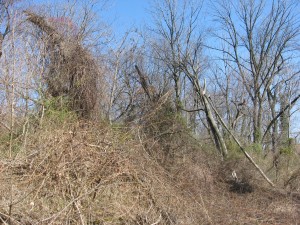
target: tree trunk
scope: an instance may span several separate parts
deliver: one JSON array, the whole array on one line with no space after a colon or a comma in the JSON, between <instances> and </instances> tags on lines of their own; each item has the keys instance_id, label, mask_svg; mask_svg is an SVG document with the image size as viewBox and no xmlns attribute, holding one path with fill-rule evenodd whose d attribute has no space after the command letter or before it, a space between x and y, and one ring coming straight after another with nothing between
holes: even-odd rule
<instances>
[{"instance_id":1,"label":"tree trunk","mask_svg":"<svg viewBox=\"0 0 300 225\"><path fill-rule=\"evenodd\" d=\"M0 34L0 59L2 55L2 47L4 38L2 34Z\"/></svg>"},{"instance_id":2,"label":"tree trunk","mask_svg":"<svg viewBox=\"0 0 300 225\"><path fill-rule=\"evenodd\" d=\"M261 104L258 99L259 98L255 98L253 104L253 143L257 144L261 144L262 136L261 124L262 116L262 108Z\"/></svg>"},{"instance_id":3,"label":"tree trunk","mask_svg":"<svg viewBox=\"0 0 300 225\"><path fill-rule=\"evenodd\" d=\"M210 105L205 94L204 93L201 97L202 100L205 108L205 113L207 118L208 124L213 135L215 144L219 152L221 153L222 157L222 158L226 158L228 154L227 148L224 140L220 131L219 130L216 122L210 107Z\"/></svg>"},{"instance_id":4,"label":"tree trunk","mask_svg":"<svg viewBox=\"0 0 300 225\"><path fill-rule=\"evenodd\" d=\"M289 129L290 125L289 121L290 107L282 113L280 117L280 145L284 145L288 143L289 135ZM284 108L287 104L288 106L288 96L284 94L283 93L280 97L280 109L282 112Z\"/></svg>"},{"instance_id":5,"label":"tree trunk","mask_svg":"<svg viewBox=\"0 0 300 225\"><path fill-rule=\"evenodd\" d=\"M272 126L270 133L271 143L271 149L274 154L276 152L277 144L278 125L277 119ZM267 94L268 98L268 100L271 112L271 117L272 119L275 118L276 114L276 108L275 110L276 104L276 91L273 95L269 89Z\"/></svg>"},{"instance_id":6,"label":"tree trunk","mask_svg":"<svg viewBox=\"0 0 300 225\"><path fill-rule=\"evenodd\" d=\"M175 102L176 112L179 113L181 112L182 105L180 95L180 86L179 79L180 79L178 75L174 73L173 76L174 81L175 97Z\"/></svg>"}]
</instances>

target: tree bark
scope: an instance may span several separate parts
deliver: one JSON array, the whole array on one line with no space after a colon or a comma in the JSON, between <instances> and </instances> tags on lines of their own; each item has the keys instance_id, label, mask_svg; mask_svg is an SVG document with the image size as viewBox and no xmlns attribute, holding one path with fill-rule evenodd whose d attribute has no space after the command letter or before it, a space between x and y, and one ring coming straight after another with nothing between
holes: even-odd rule
<instances>
[{"instance_id":1,"label":"tree bark","mask_svg":"<svg viewBox=\"0 0 300 225\"><path fill-rule=\"evenodd\" d=\"M211 110L210 105L208 101L207 97L204 93L201 97L205 108L205 111L208 123L210 127L210 129L213 135L215 143L217 148L221 154L223 159L226 158L227 158L228 153L226 145L222 135L219 129L218 128L216 121Z\"/></svg>"},{"instance_id":2,"label":"tree bark","mask_svg":"<svg viewBox=\"0 0 300 225\"><path fill-rule=\"evenodd\" d=\"M288 96L286 93L282 93L280 97L280 110L282 111L284 110L280 117L280 145L284 145L288 143L287 142L289 138L289 130L290 126L289 121L290 107L288 107L285 111L284 109L286 105L290 105L288 103Z\"/></svg>"},{"instance_id":3,"label":"tree bark","mask_svg":"<svg viewBox=\"0 0 300 225\"><path fill-rule=\"evenodd\" d=\"M202 104L203 104L206 117L208 123L209 131L212 135L217 149L220 153L223 159L227 157L228 153L226 145L222 135L219 129L218 128L217 123L213 115L213 113L210 106L208 98L206 95L206 82L204 82L204 86L202 89L197 78L197 76L192 75L188 73L187 72L187 76L194 88Z\"/></svg>"},{"instance_id":4,"label":"tree bark","mask_svg":"<svg viewBox=\"0 0 300 225\"><path fill-rule=\"evenodd\" d=\"M3 47L3 42L4 38L2 34L0 34L0 59L2 55L2 47L3 49L2 45Z\"/></svg>"}]
</instances>

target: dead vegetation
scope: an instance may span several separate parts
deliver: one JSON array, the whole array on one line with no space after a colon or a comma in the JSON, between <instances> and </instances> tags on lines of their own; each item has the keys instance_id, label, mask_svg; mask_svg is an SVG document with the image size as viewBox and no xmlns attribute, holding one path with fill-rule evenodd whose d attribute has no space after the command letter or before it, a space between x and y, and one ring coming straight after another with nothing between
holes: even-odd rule
<instances>
[{"instance_id":1,"label":"dead vegetation","mask_svg":"<svg viewBox=\"0 0 300 225\"><path fill-rule=\"evenodd\" d=\"M76 36L76 30L72 19L62 17L52 18L25 10L21 20L29 29L15 26L1 56L2 44L6 32L0 38L0 57L4 60L1 77L1 104L0 115L2 120L0 134L0 224L38 224L127 225L246 224L296 224L300 219L300 159L292 145L292 139L284 140L285 145L276 145L276 137L283 134L284 117L276 124L276 120L283 114L290 115L288 111L299 98L298 93L290 103L284 99L276 99L275 95L285 93L265 87L267 95L260 100L261 108L266 105L273 107L272 115L265 109L252 117L241 111L245 109L250 114L255 111L255 99L248 105L250 95L240 96L240 92L248 89L248 81L231 85L229 74L226 82L215 76L215 82L221 82L214 93L211 87L206 88L205 74L202 55L202 37L194 39L193 26L200 12L200 7L188 12L176 13L175 1L165 1L170 7L158 6L162 23L157 23L161 37L153 37L154 42L141 45L128 35L131 44L126 44L127 34L118 50L108 49L103 60L104 69L96 62L102 60L93 48L86 49L81 39ZM18 32L24 37L31 33L23 42L31 45L22 65L22 46ZM93 13L86 8L82 29L87 32ZM280 70L268 77L272 87ZM261 59L261 64L268 68L269 60ZM221 97L218 91L224 88L228 90ZM280 64L286 60L282 57L275 57ZM176 21L182 24L178 33ZM108 60L114 52L117 59ZM275 113L277 105L282 108L279 113ZM257 73L256 80L260 80L261 73ZM172 15L184 15L177 19ZM108 93L109 97L103 97L102 93ZM169 36L165 31L171 27ZM241 61L235 55L237 64ZM170 25L166 19L170 15ZM256 119L261 120L251 126ZM247 63L238 68L247 67ZM261 31L255 36L260 37Z\"/></svg>"},{"instance_id":2,"label":"dead vegetation","mask_svg":"<svg viewBox=\"0 0 300 225\"><path fill-rule=\"evenodd\" d=\"M46 61L49 61L44 79L47 86L47 92L50 96L55 97L63 96L68 99L69 108L74 111L83 118L96 118L97 112L99 116L97 105L101 92L98 87L98 83L101 79L101 75L99 67L94 59L90 54L75 37L69 36L65 36L47 22L45 18L28 11L26 13L28 21L36 26L41 31L44 33L45 45L47 50Z\"/></svg>"},{"instance_id":3,"label":"dead vegetation","mask_svg":"<svg viewBox=\"0 0 300 225\"><path fill-rule=\"evenodd\" d=\"M27 144L17 154L13 164L2 158L1 189L1 217L4 224L9 221L9 210L11 206L11 213L10 218L13 224L140 224L177 224L196 223L193 215L199 210L194 204L192 198L185 198L175 186L171 175L155 161L151 159L140 143L132 139L132 133L121 130L114 130L105 125L97 125L81 122L70 124L65 123L61 128L55 126L47 130L41 129L28 135ZM200 210L197 221L205 220L205 214ZM13 193L13 203L9 206L9 192ZM188 207L192 207L190 211L183 210Z\"/></svg>"},{"instance_id":4,"label":"dead vegetation","mask_svg":"<svg viewBox=\"0 0 300 225\"><path fill-rule=\"evenodd\" d=\"M225 163L197 146L197 142L191 137L187 140L188 135L187 131L183 135L185 139L179 140L175 133L170 132L167 138L169 145L161 141L163 137L150 138L144 135L140 125L129 128L123 127L112 127L103 122L94 123L73 119L66 120L62 123L46 117L40 126L32 126L29 121L24 132L15 141L13 161L3 154L1 158L0 214L1 224L146 224L292 224L300 218L299 209L300 199L285 192L280 192L262 186L257 174L246 160L236 159ZM233 190L232 185L247 183L252 189L248 191ZM234 183L230 172L234 168L240 183ZM177 153L172 156L165 153L166 148ZM5 150L5 143L1 141L1 149ZM171 131L174 127L167 126ZM166 160L168 156L173 160Z\"/></svg>"}]
</instances>

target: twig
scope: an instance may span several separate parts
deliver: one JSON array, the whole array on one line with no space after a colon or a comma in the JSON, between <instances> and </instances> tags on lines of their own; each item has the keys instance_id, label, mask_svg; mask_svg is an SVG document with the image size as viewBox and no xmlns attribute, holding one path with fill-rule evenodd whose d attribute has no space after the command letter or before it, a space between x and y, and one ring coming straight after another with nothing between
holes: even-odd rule
<instances>
[{"instance_id":1,"label":"twig","mask_svg":"<svg viewBox=\"0 0 300 225\"><path fill-rule=\"evenodd\" d=\"M180 107L180 109L186 112L195 112L204 111L204 108L190 109L186 109L182 107Z\"/></svg>"},{"instance_id":2,"label":"twig","mask_svg":"<svg viewBox=\"0 0 300 225\"><path fill-rule=\"evenodd\" d=\"M0 120L0 125L1 125L5 128L10 132L11 132L15 135L17 134L6 125L1 121Z\"/></svg>"},{"instance_id":3,"label":"twig","mask_svg":"<svg viewBox=\"0 0 300 225\"><path fill-rule=\"evenodd\" d=\"M98 148L103 148L103 146L97 145L92 144L84 143L86 146ZM111 143L101 142L102 143L108 146L112 146L112 144Z\"/></svg>"},{"instance_id":4,"label":"twig","mask_svg":"<svg viewBox=\"0 0 300 225\"><path fill-rule=\"evenodd\" d=\"M82 225L85 225L86 224L85 221L84 217L80 209L77 201L74 201L74 203L75 207L78 212L80 219ZM73 193L72 196L74 199Z\"/></svg>"},{"instance_id":5,"label":"twig","mask_svg":"<svg viewBox=\"0 0 300 225\"><path fill-rule=\"evenodd\" d=\"M156 225L160 223L161 219L161 213L157 221L151 224L152 225Z\"/></svg>"},{"instance_id":6,"label":"twig","mask_svg":"<svg viewBox=\"0 0 300 225\"><path fill-rule=\"evenodd\" d=\"M10 224L2 220L4 219L1 217L5 217L5 219L9 220L11 223L12 220L18 224L22 224L20 222L8 215L1 212L0 213L1 216L0 217L2 222L6 223L4 224Z\"/></svg>"},{"instance_id":7,"label":"twig","mask_svg":"<svg viewBox=\"0 0 300 225\"><path fill-rule=\"evenodd\" d=\"M54 215L49 217L42 220L41 223L51 220L53 220L49 223L48 223L49 225L54 223L55 222L54 220L60 215L68 208L77 201L89 195L95 191L95 190L99 189L99 187L103 185L109 181L111 180L106 180L102 182L100 182L93 188L89 191L77 197L72 200L62 209L57 213ZM114 178L118 176L123 173L119 173L112 177Z\"/></svg>"}]
</instances>

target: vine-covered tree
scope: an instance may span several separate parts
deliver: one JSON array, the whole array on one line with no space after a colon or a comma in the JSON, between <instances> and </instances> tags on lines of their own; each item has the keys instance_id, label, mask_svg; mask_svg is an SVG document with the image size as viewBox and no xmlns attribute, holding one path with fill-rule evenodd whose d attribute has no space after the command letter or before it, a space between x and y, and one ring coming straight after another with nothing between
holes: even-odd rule
<instances>
[{"instance_id":1,"label":"vine-covered tree","mask_svg":"<svg viewBox=\"0 0 300 225\"><path fill-rule=\"evenodd\" d=\"M97 80L101 75L98 65L90 53L72 36L64 36L59 30L59 29L52 26L47 22L45 18L34 13L26 11L27 20L37 26L37 28L46 34L46 46L49 63L45 77L47 87L47 91L52 97L65 96L68 98L70 108L75 111L81 116L85 118L91 118L99 109L96 108L98 93L97 84Z\"/></svg>"}]
</instances>

